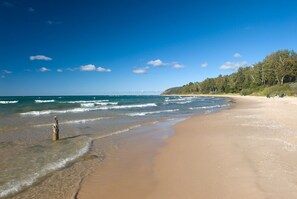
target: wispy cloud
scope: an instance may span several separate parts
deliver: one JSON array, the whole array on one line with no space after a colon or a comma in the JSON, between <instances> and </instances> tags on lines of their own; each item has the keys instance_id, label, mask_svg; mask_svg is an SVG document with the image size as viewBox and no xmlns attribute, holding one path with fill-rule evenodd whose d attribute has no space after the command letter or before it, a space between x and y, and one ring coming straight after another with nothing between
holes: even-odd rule
<instances>
[{"instance_id":1,"label":"wispy cloud","mask_svg":"<svg viewBox=\"0 0 297 199\"><path fill-rule=\"evenodd\" d=\"M243 67L247 65L247 62L245 61L236 62L232 62L228 61L229 62L225 62L222 66L221 64L220 69L225 70L235 70L239 68L239 67Z\"/></svg>"},{"instance_id":2,"label":"wispy cloud","mask_svg":"<svg viewBox=\"0 0 297 199\"><path fill-rule=\"evenodd\" d=\"M5 74L11 74L12 72L13 71L6 70L2 70L2 73Z\"/></svg>"},{"instance_id":3,"label":"wispy cloud","mask_svg":"<svg viewBox=\"0 0 297 199\"><path fill-rule=\"evenodd\" d=\"M5 7L14 7L14 4L10 2L6 1L5 1L1 4Z\"/></svg>"},{"instance_id":4,"label":"wispy cloud","mask_svg":"<svg viewBox=\"0 0 297 199\"><path fill-rule=\"evenodd\" d=\"M132 71L133 73L138 74L144 74L148 73L148 67L144 67L146 68L137 68Z\"/></svg>"},{"instance_id":5,"label":"wispy cloud","mask_svg":"<svg viewBox=\"0 0 297 199\"><path fill-rule=\"evenodd\" d=\"M48 19L47 24L52 25L58 25L62 23L61 21L55 21L49 20Z\"/></svg>"},{"instance_id":6,"label":"wispy cloud","mask_svg":"<svg viewBox=\"0 0 297 199\"><path fill-rule=\"evenodd\" d=\"M184 65L180 64L176 62L172 62L171 65L173 68L178 69L184 68Z\"/></svg>"},{"instance_id":7,"label":"wispy cloud","mask_svg":"<svg viewBox=\"0 0 297 199\"><path fill-rule=\"evenodd\" d=\"M112 71L111 69L107 69L102 67L96 67L96 66L92 64L90 64L86 65L80 66L80 70L83 71L90 71L105 72L112 72Z\"/></svg>"},{"instance_id":8,"label":"wispy cloud","mask_svg":"<svg viewBox=\"0 0 297 199\"><path fill-rule=\"evenodd\" d=\"M72 72L80 69L78 68L71 68L70 67L66 68L67 71L71 71Z\"/></svg>"},{"instance_id":9,"label":"wispy cloud","mask_svg":"<svg viewBox=\"0 0 297 199\"><path fill-rule=\"evenodd\" d=\"M34 12L36 10L34 8L30 7L28 9L29 12Z\"/></svg>"},{"instance_id":10,"label":"wispy cloud","mask_svg":"<svg viewBox=\"0 0 297 199\"><path fill-rule=\"evenodd\" d=\"M30 56L29 58L31 61L36 60L50 61L53 59L44 55L36 55L34 56Z\"/></svg>"},{"instance_id":11,"label":"wispy cloud","mask_svg":"<svg viewBox=\"0 0 297 199\"><path fill-rule=\"evenodd\" d=\"M207 68L208 64L209 63L205 62L201 64L201 67L205 68L206 66Z\"/></svg>"},{"instance_id":12,"label":"wispy cloud","mask_svg":"<svg viewBox=\"0 0 297 199\"><path fill-rule=\"evenodd\" d=\"M155 59L157 60L152 60L148 62L147 63L147 64L155 67L159 67L164 66L169 64L163 62L159 59Z\"/></svg>"},{"instance_id":13,"label":"wispy cloud","mask_svg":"<svg viewBox=\"0 0 297 199\"><path fill-rule=\"evenodd\" d=\"M236 58L241 58L242 57L240 53L235 53L233 56Z\"/></svg>"},{"instance_id":14,"label":"wispy cloud","mask_svg":"<svg viewBox=\"0 0 297 199\"><path fill-rule=\"evenodd\" d=\"M1 70L0 74L1 76L1 78L5 78L7 74L8 75L12 73L12 71L6 70L5 70Z\"/></svg>"},{"instance_id":15,"label":"wispy cloud","mask_svg":"<svg viewBox=\"0 0 297 199\"><path fill-rule=\"evenodd\" d=\"M60 73L63 72L63 71L64 70L60 69L55 70Z\"/></svg>"},{"instance_id":16,"label":"wispy cloud","mask_svg":"<svg viewBox=\"0 0 297 199\"><path fill-rule=\"evenodd\" d=\"M41 67L39 70L41 72L49 72L51 70L45 67Z\"/></svg>"}]
</instances>

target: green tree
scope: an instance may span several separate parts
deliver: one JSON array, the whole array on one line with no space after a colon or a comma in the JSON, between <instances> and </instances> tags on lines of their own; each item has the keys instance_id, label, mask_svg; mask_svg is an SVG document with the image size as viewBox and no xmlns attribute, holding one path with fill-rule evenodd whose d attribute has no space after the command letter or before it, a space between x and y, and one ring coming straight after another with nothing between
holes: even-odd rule
<instances>
[{"instance_id":1,"label":"green tree","mask_svg":"<svg viewBox=\"0 0 297 199\"><path fill-rule=\"evenodd\" d=\"M294 75L296 68L296 60L295 62L296 53L293 51L285 50L281 50L283 51L278 51L271 54L267 57L266 56L267 65L268 63L271 67L272 66L277 83L283 85L285 77L294 77Z\"/></svg>"}]
</instances>

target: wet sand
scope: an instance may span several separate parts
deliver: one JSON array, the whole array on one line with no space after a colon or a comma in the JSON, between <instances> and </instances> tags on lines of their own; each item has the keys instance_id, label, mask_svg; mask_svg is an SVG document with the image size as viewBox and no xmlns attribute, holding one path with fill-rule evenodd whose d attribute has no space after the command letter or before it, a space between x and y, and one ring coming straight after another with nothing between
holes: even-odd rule
<instances>
[{"instance_id":1,"label":"wet sand","mask_svg":"<svg viewBox=\"0 0 297 199\"><path fill-rule=\"evenodd\" d=\"M205 198L209 199L216 198L224 199L241 198L268 198L273 199L290 198L297 198L297 127L296 123L297 109L297 98L236 97L232 96L235 103L231 109L212 114L193 117L174 126L176 134L168 139L163 147L154 145L154 140L147 139L145 144L127 144L124 151L115 153L114 158L106 159L100 167L83 181L78 198L146 198L150 199L167 198Z\"/></svg>"}]
</instances>

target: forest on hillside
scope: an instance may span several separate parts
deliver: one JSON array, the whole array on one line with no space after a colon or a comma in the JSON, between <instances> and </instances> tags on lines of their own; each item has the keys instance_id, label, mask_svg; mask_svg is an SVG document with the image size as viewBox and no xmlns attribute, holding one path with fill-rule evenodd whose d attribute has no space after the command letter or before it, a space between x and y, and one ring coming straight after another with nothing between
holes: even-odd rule
<instances>
[{"instance_id":1,"label":"forest on hillside","mask_svg":"<svg viewBox=\"0 0 297 199\"><path fill-rule=\"evenodd\" d=\"M197 83L190 82L189 84L179 87L171 88L163 92L164 95L177 94L221 94L238 93L242 95L263 95L267 96L282 95L297 95L297 53L291 50L281 50L274 52L264 58L264 60L248 67L241 67L236 72L229 75L220 75L215 78L208 78L201 82L195 82Z\"/></svg>"}]
</instances>

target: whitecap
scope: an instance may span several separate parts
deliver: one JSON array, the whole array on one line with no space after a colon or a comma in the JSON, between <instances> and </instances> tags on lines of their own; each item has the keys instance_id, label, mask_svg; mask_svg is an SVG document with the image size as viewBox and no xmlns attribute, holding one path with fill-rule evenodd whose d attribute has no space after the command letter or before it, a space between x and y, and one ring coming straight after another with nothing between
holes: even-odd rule
<instances>
[{"instance_id":1,"label":"whitecap","mask_svg":"<svg viewBox=\"0 0 297 199\"><path fill-rule=\"evenodd\" d=\"M56 101L52 99L53 100L35 100L35 103L52 103Z\"/></svg>"},{"instance_id":2,"label":"whitecap","mask_svg":"<svg viewBox=\"0 0 297 199\"><path fill-rule=\"evenodd\" d=\"M14 104L20 102L16 100L14 101L0 101L0 104Z\"/></svg>"}]
</instances>

